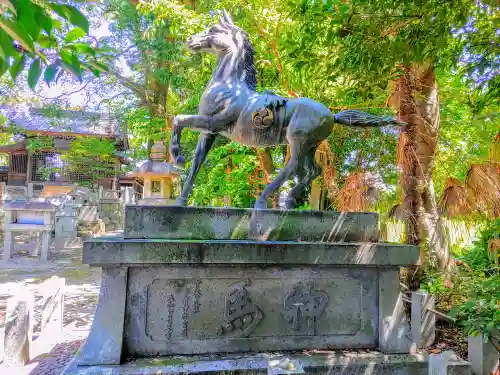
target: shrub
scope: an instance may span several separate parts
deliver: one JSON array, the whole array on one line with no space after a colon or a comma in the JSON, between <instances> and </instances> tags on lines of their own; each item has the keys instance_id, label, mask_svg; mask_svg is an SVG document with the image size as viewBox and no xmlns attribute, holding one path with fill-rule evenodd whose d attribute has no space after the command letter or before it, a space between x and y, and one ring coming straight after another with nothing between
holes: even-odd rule
<instances>
[{"instance_id":1,"label":"shrub","mask_svg":"<svg viewBox=\"0 0 500 375\"><path fill-rule=\"evenodd\" d=\"M461 258L464 262L468 264L471 268L491 273L494 273L495 269L495 262L494 255L488 252L488 241L493 238L500 238L500 218L488 222L482 231L480 231L478 238L474 243L471 249L464 254Z\"/></svg>"},{"instance_id":2,"label":"shrub","mask_svg":"<svg viewBox=\"0 0 500 375\"><path fill-rule=\"evenodd\" d=\"M467 334L472 335L476 335L483 332L486 336L490 336L495 331L500 330L500 276L498 273L493 276L487 278L479 279L472 283L467 294L467 300L453 307L450 314L456 319L458 325L462 326Z\"/></svg>"}]
</instances>

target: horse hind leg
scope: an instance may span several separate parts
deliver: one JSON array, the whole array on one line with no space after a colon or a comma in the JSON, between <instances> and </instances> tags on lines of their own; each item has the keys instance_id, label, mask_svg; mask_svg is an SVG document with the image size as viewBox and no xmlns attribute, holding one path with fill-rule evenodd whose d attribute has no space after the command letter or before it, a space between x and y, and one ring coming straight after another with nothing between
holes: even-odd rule
<instances>
[{"instance_id":1,"label":"horse hind leg","mask_svg":"<svg viewBox=\"0 0 500 375\"><path fill-rule=\"evenodd\" d=\"M291 154L290 158L288 162L278 174L276 178L272 182L268 184L259 198L256 202L254 207L257 209L267 209L267 198L275 192L288 180L293 177L302 166L301 161L304 155L302 151L303 147L298 139L294 141L290 143Z\"/></svg>"},{"instance_id":2,"label":"horse hind leg","mask_svg":"<svg viewBox=\"0 0 500 375\"><path fill-rule=\"evenodd\" d=\"M177 198L176 203L179 205L185 206L187 204L187 200L192 191L195 180L201 166L204 162L216 138L216 134L206 133L201 133L199 136L197 145L194 157L192 163L191 169L181 191L181 195Z\"/></svg>"},{"instance_id":3,"label":"horse hind leg","mask_svg":"<svg viewBox=\"0 0 500 375\"><path fill-rule=\"evenodd\" d=\"M299 199L307 187L311 184L314 179L320 175L321 170L314 160L315 154L317 147L313 147L305 156L303 163L303 167L306 172L304 177L299 181L297 185L292 188L287 197L285 201L285 205L286 209L292 209L295 207L298 197Z\"/></svg>"}]
</instances>

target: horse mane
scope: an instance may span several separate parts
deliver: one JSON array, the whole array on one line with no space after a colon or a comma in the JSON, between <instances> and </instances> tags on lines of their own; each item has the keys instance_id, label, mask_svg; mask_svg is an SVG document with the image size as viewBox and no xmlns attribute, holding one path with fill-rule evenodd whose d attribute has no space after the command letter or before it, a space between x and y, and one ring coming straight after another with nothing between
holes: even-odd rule
<instances>
[{"instance_id":1,"label":"horse mane","mask_svg":"<svg viewBox=\"0 0 500 375\"><path fill-rule=\"evenodd\" d=\"M255 52L246 32L240 29L243 36L244 43L243 48L244 46L244 69L245 75L244 80L249 88L255 91L257 84L256 73L254 61L254 56Z\"/></svg>"}]
</instances>

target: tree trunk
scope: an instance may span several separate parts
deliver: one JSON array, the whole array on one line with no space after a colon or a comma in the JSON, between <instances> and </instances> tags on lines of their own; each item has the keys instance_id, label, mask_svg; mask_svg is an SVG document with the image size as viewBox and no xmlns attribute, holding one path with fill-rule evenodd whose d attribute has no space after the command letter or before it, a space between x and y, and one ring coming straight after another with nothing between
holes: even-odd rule
<instances>
[{"instance_id":1,"label":"tree trunk","mask_svg":"<svg viewBox=\"0 0 500 375\"><path fill-rule=\"evenodd\" d=\"M407 67L404 74L395 84L393 94L388 102L397 113L400 119L408 123L402 130L398 147L398 163L402 170L401 182L403 190L403 201L406 212L407 244L421 245L421 256L420 263L424 262L425 254L422 250L423 245L428 239L429 249L429 255L435 257L439 269L449 271L453 265L450 254L449 246L437 206L436 198L432 181L432 172L434 163L439 132L440 121L438 91L434 68L431 64Z\"/></svg>"},{"instance_id":2,"label":"tree trunk","mask_svg":"<svg viewBox=\"0 0 500 375\"><path fill-rule=\"evenodd\" d=\"M256 149L257 154L259 162L259 166L263 173L265 186L271 182L271 175L274 171L274 165L270 148L266 146L263 150L259 149ZM273 208L279 208L279 197L277 204L276 196L280 197L279 196L279 189L271 198L272 202L271 203Z\"/></svg>"},{"instance_id":3,"label":"tree trunk","mask_svg":"<svg viewBox=\"0 0 500 375\"><path fill-rule=\"evenodd\" d=\"M271 152L269 147L267 147L263 149L265 150L257 149L257 154L259 161L259 163L260 167L264 174L264 183L267 184L270 182L270 176L274 171L274 166L272 157Z\"/></svg>"}]
</instances>

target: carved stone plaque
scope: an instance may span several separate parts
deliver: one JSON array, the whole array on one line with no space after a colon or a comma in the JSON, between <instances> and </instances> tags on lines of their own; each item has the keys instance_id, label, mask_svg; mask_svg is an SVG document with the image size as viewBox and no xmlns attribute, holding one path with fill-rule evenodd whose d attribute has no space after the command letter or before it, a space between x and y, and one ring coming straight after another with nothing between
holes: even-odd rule
<instances>
[{"instance_id":1,"label":"carved stone plaque","mask_svg":"<svg viewBox=\"0 0 500 375\"><path fill-rule=\"evenodd\" d=\"M293 287L293 291L287 295L284 302L284 306L286 311L285 320L291 323L294 330L299 331L305 329L309 335L314 335L316 332L316 320L320 318L322 315L328 302L328 296L324 291L316 290L314 288L314 284L311 280L307 286L300 282Z\"/></svg>"},{"instance_id":2,"label":"carved stone plaque","mask_svg":"<svg viewBox=\"0 0 500 375\"><path fill-rule=\"evenodd\" d=\"M247 337L256 327L262 319L262 313L256 305L252 304L251 300L245 287L251 284L251 280L245 280L232 285L226 296L225 302L224 319L225 325L220 327L219 332L222 335L231 335L234 337Z\"/></svg>"},{"instance_id":3,"label":"carved stone plaque","mask_svg":"<svg viewBox=\"0 0 500 375\"><path fill-rule=\"evenodd\" d=\"M253 268L251 272L245 267L216 267L192 269L169 267L130 268L125 341L131 355L156 355L206 353L215 351L228 352L270 350L290 350L328 346L342 348L352 346L354 342L361 348L376 347L378 323L375 303L377 294L376 271L366 273L364 278L344 269L311 273L299 268L285 269Z\"/></svg>"},{"instance_id":4,"label":"carved stone plaque","mask_svg":"<svg viewBox=\"0 0 500 375\"><path fill-rule=\"evenodd\" d=\"M149 338L154 341L176 338L187 338L187 327L189 316L199 311L200 285L200 280L171 280L167 283L161 280L156 279L147 287L147 298L146 323L145 331Z\"/></svg>"}]
</instances>

